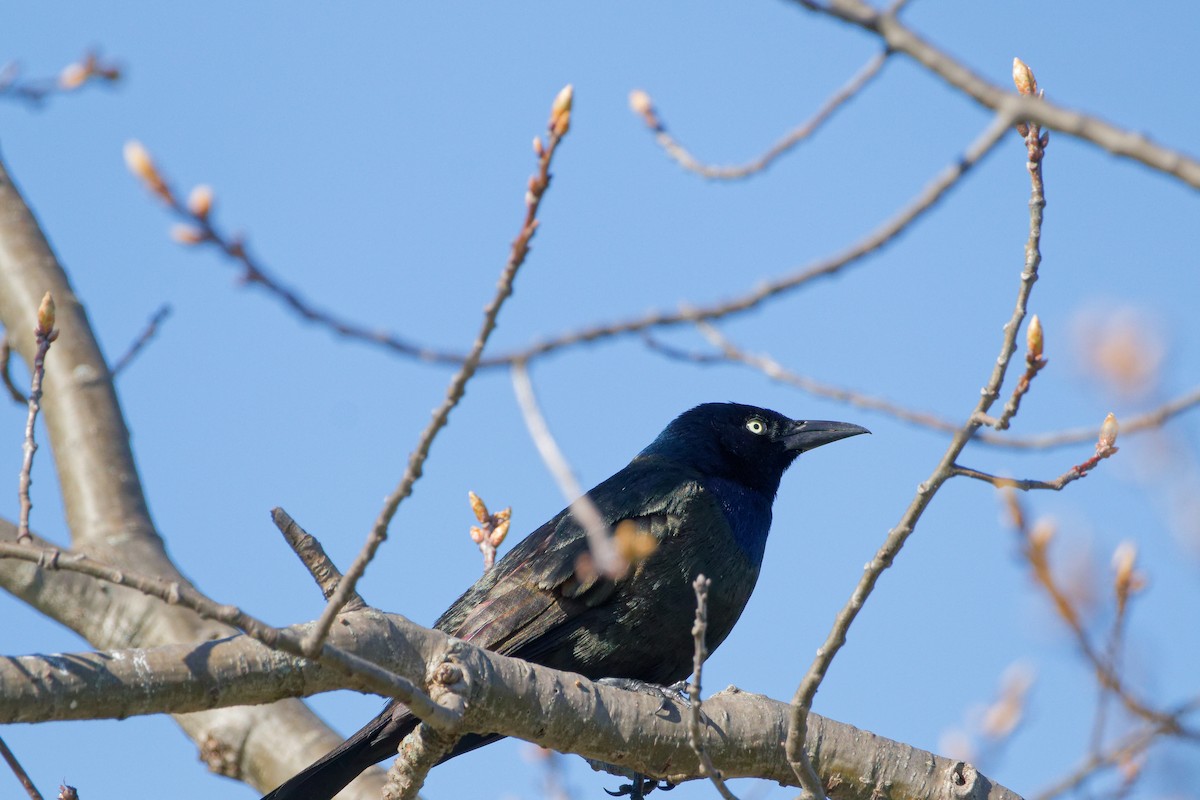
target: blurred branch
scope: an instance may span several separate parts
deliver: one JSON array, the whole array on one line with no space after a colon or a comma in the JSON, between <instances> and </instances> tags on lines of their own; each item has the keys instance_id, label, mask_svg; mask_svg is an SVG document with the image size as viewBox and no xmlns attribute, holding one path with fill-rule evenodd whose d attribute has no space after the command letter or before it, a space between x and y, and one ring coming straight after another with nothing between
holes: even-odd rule
<instances>
[{"instance_id":1,"label":"blurred branch","mask_svg":"<svg viewBox=\"0 0 1200 800\"><path fill-rule=\"evenodd\" d=\"M629 565L613 545L611 532L597 507L583 490L553 437L539 408L525 364L519 361L510 367L514 389L525 423L543 461L551 473L570 506L572 514L586 532L589 550L595 568L609 577L615 577L624 573Z\"/></svg>"},{"instance_id":2,"label":"blurred branch","mask_svg":"<svg viewBox=\"0 0 1200 800\"><path fill-rule=\"evenodd\" d=\"M1055 529L1047 523L1032 527L1027 524L1027 516L1015 494L1007 493L1005 497L1013 526L1021 541L1021 554L1028 564L1037 585L1043 589L1051 601L1057 614L1071 631L1078 650L1093 670L1099 684L1118 698L1128 711L1170 734L1191 737L1197 733L1184 729L1179 721L1179 715L1157 710L1133 694L1113 664L1106 660L1092 642L1084 626L1083 618L1066 590L1059 584L1050 565L1049 546Z\"/></svg>"},{"instance_id":3,"label":"blurred branch","mask_svg":"<svg viewBox=\"0 0 1200 800\"><path fill-rule=\"evenodd\" d=\"M20 405L27 405L28 399L16 385L11 375L10 368L12 351L7 331L0 338L0 379L14 402Z\"/></svg>"},{"instance_id":4,"label":"blurred branch","mask_svg":"<svg viewBox=\"0 0 1200 800\"><path fill-rule=\"evenodd\" d=\"M1194 699L1168 713L1168 722L1164 724L1149 724L1127 736L1102 752L1091 754L1067 775L1034 796L1033 800L1050 800L1079 788L1101 771L1127 762L1145 752L1161 736L1168 732L1169 728L1181 725L1183 717L1200 707L1200 699Z\"/></svg>"},{"instance_id":5,"label":"blurred branch","mask_svg":"<svg viewBox=\"0 0 1200 800\"><path fill-rule=\"evenodd\" d=\"M122 78L121 68L114 62L102 60L96 52L88 51L80 61L67 65L55 78L22 78L20 66L15 62L10 62L0 69L0 97L24 102L33 107L41 107L51 96L74 92L89 84L103 83L114 84Z\"/></svg>"},{"instance_id":6,"label":"blurred branch","mask_svg":"<svg viewBox=\"0 0 1200 800\"><path fill-rule=\"evenodd\" d=\"M172 309L168 304L164 304L153 315L137 339L131 344L129 348L113 365L110 369L110 374L114 378L132 362L157 334L160 326L172 313Z\"/></svg>"},{"instance_id":7,"label":"blurred branch","mask_svg":"<svg viewBox=\"0 0 1200 800\"><path fill-rule=\"evenodd\" d=\"M892 11L880 12L861 0L830 0L823 4L813 0L793 0L809 11L838 19L877 36L890 49L908 56L928 71L991 110L1011 109L1017 118L1039 124L1089 142L1117 156L1137 161L1154 170L1177 178L1194 188L1200 188L1200 162L1182 153L1154 143L1141 134L1112 125L1097 118L1056 105L1037 97L1016 95L981 77L945 51L928 42L902 23Z\"/></svg>"},{"instance_id":8,"label":"blurred branch","mask_svg":"<svg viewBox=\"0 0 1200 800\"><path fill-rule=\"evenodd\" d=\"M530 178L525 198L526 214L499 280L495 295L484 310L484 318L470 353L451 380L444 399L420 437L398 485L387 498L361 550L317 621L306 644L306 653L317 653L337 614L350 597L378 548L386 538L391 519L422 473L423 465L435 437L448 421L449 415L464 394L467 383L475 373L488 339L495 327L500 308L511 294L514 280L529 251L529 244L538 227L537 213L550 181L550 167L554 154L570 126L573 89L568 84L554 100L548 125L548 144L543 147L540 139L535 139L535 151L538 157L538 172Z\"/></svg>"},{"instance_id":9,"label":"blurred branch","mask_svg":"<svg viewBox=\"0 0 1200 800\"><path fill-rule=\"evenodd\" d=\"M633 111L640 115L662 149L683 168L709 179L726 180L744 179L763 171L777 159L811 136L843 105L863 90L880 71L890 54L885 50L872 57L849 81L826 101L811 118L791 131L761 155L746 164L735 166L717 166L704 163L696 159L668 132L649 95L639 90L630 93L630 104Z\"/></svg>"}]
</instances>

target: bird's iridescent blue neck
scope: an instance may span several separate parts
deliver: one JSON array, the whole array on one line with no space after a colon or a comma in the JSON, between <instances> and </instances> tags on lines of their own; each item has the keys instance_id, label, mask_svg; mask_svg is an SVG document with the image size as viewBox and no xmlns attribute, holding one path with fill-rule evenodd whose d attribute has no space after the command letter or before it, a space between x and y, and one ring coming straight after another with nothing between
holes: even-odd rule
<instances>
[{"instance_id":1,"label":"bird's iridescent blue neck","mask_svg":"<svg viewBox=\"0 0 1200 800\"><path fill-rule=\"evenodd\" d=\"M730 527L736 543L750 562L757 567L761 564L772 519L772 498L735 481L716 477L709 477L702 480L704 487L717 501Z\"/></svg>"}]
</instances>

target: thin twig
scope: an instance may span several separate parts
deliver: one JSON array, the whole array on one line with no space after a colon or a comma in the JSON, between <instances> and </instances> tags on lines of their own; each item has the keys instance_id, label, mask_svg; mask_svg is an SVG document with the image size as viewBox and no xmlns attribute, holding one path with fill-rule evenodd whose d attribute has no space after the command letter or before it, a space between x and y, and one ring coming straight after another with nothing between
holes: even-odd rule
<instances>
[{"instance_id":1,"label":"thin twig","mask_svg":"<svg viewBox=\"0 0 1200 800\"><path fill-rule=\"evenodd\" d=\"M7 331L0 338L0 379L12 398L17 404L26 405L28 401L27 397L16 385L12 378L10 369L12 350Z\"/></svg>"},{"instance_id":2,"label":"thin twig","mask_svg":"<svg viewBox=\"0 0 1200 800\"><path fill-rule=\"evenodd\" d=\"M43 800L43 796L39 792L29 776L2 738L0 738L0 754L13 772L27 793L31 800Z\"/></svg>"},{"instance_id":3,"label":"thin twig","mask_svg":"<svg viewBox=\"0 0 1200 800\"><path fill-rule=\"evenodd\" d=\"M816 693L838 651L845 644L847 632L873 590L880 576L892 564L938 489L952 477L955 461L974 435L981 423L978 417L985 414L997 398L1014 351L1016 338L1040 264L1040 236L1045 200L1041 174L1042 158L1031 156L1027 162L1031 183L1029 236L1026 244L1025 261L1014 311L1004 330L1000 353L972 414L953 436L950 444L930 477L918 486L917 492L897 526L890 530L883 544L869 563L845 606L838 612L831 630L797 689L792 702L792 710L786 745L787 760L806 791L820 798L822 789L804 747L807 734L807 719ZM1005 130L1015 121L1002 114L992 124L1002 123Z\"/></svg>"},{"instance_id":4,"label":"thin twig","mask_svg":"<svg viewBox=\"0 0 1200 800\"><path fill-rule=\"evenodd\" d=\"M1031 319L1027 327L1027 339L1026 368L1015 387L1000 416L991 424L995 429L1002 431L1008 429L1012 420L1018 412L1022 398L1028 392L1034 378L1049 363L1043 356L1043 339L1042 326L1036 313Z\"/></svg>"},{"instance_id":5,"label":"thin twig","mask_svg":"<svg viewBox=\"0 0 1200 800\"><path fill-rule=\"evenodd\" d=\"M113 365L110 369L110 376L114 378L131 363L152 340L157 335L160 325L169 317L172 312L170 305L164 304L153 315L137 339L132 343L128 349Z\"/></svg>"},{"instance_id":6,"label":"thin twig","mask_svg":"<svg viewBox=\"0 0 1200 800\"><path fill-rule=\"evenodd\" d=\"M32 506L30 493L34 452L38 449L34 436L36 419L39 412L45 368L45 358L52 343L58 336L58 331L54 329L55 317L54 300L47 291L38 309L35 331L36 347L32 368L31 388L28 398L28 409L23 448L24 456L19 478L19 500L20 506L17 544L31 542L29 523Z\"/></svg>"},{"instance_id":7,"label":"thin twig","mask_svg":"<svg viewBox=\"0 0 1200 800\"><path fill-rule=\"evenodd\" d=\"M1115 447L1098 445L1096 453L1085 461L1073 467L1058 477L1048 481L1025 479L1015 479L994 475L955 464L951 465L951 475L971 478L989 483L997 488L1009 488L1023 491L1036 490L1049 490L1058 491L1064 488L1067 484L1084 477L1104 459L1113 456L1119 449Z\"/></svg>"},{"instance_id":8,"label":"thin twig","mask_svg":"<svg viewBox=\"0 0 1200 800\"><path fill-rule=\"evenodd\" d=\"M277 507L271 511L272 520L294 552L299 558L317 584L326 600L330 598L343 577L341 572L325 552L320 542L306 531L282 508ZM345 610L355 610L365 607L365 602L357 592L353 592L346 603Z\"/></svg>"},{"instance_id":9,"label":"thin twig","mask_svg":"<svg viewBox=\"0 0 1200 800\"><path fill-rule=\"evenodd\" d=\"M699 161L669 133L649 96L645 92L636 91L630 95L631 106L653 133L659 146L682 167L707 179L726 180L745 179L765 170L777 159L811 136L841 107L864 89L880 71L890 54L885 50L875 55L842 87L829 98L814 115L788 133L758 157L742 165L730 166L711 165Z\"/></svg>"},{"instance_id":10,"label":"thin twig","mask_svg":"<svg viewBox=\"0 0 1200 800\"><path fill-rule=\"evenodd\" d=\"M423 465L435 437L447 422L451 412L464 394L466 385L475 372L488 339L495 327L500 308L511 294L514 280L529 251L530 242L538 226L537 212L550 182L550 168L553 157L563 137L569 129L572 94L571 86L566 86L553 103L548 129L548 143L544 148L538 139L538 172L530 178L526 199L526 214L500 277L496 293L485 309L483 322L470 353L450 382L445 398L420 436L416 447L410 456L405 472L396 488L388 497L370 532L366 542L317 621L307 642L307 650L314 652L319 650L338 612L349 598L378 548L386 539L389 525L400 504L411 492L413 486L422 475Z\"/></svg>"},{"instance_id":11,"label":"thin twig","mask_svg":"<svg viewBox=\"0 0 1200 800\"><path fill-rule=\"evenodd\" d=\"M689 743L700 764L700 774L709 778L720 795L727 800L738 800L728 788L721 774L715 767L704 746L701 691L702 667L708 656L706 641L707 625L707 600L712 581L702 574L697 576L693 583L697 606L692 633L694 642L693 679L688 685L689 705Z\"/></svg>"},{"instance_id":12,"label":"thin twig","mask_svg":"<svg viewBox=\"0 0 1200 800\"><path fill-rule=\"evenodd\" d=\"M1100 426L1093 426L1023 437L1004 438L995 434L981 433L976 437L979 441L1007 447L1026 449L1048 449L1073 445L1094 440L1100 435ZM1200 406L1200 388L1196 388L1153 410L1121 421L1122 436L1159 428L1172 418Z\"/></svg>"},{"instance_id":13,"label":"thin twig","mask_svg":"<svg viewBox=\"0 0 1200 800\"><path fill-rule=\"evenodd\" d=\"M612 544L612 535L599 510L582 488L552 435L540 410L525 364L519 361L512 364L511 372L514 391L527 428L543 461L551 473L565 498L570 504L572 514L585 530L593 566L601 572L611 577L623 574L629 565Z\"/></svg>"}]
</instances>

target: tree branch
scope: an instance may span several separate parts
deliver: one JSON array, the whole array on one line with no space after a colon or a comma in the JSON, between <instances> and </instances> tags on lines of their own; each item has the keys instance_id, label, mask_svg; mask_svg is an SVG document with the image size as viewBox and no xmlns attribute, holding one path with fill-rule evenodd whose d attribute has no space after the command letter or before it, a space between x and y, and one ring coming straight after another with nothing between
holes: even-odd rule
<instances>
[{"instance_id":1,"label":"tree branch","mask_svg":"<svg viewBox=\"0 0 1200 800\"><path fill-rule=\"evenodd\" d=\"M779 158L813 135L836 111L862 91L879 73L890 53L884 50L871 58L849 81L826 101L813 116L787 134L762 154L748 163L734 166L720 166L707 164L698 160L668 132L649 95L639 90L630 93L630 104L633 111L640 115L664 152L682 167L705 178L719 180L734 180L748 178L763 171Z\"/></svg>"},{"instance_id":2,"label":"tree branch","mask_svg":"<svg viewBox=\"0 0 1200 800\"><path fill-rule=\"evenodd\" d=\"M1143 135L1118 127L1092 116L1068 109L1035 97L1018 96L983 78L960 61L922 38L898 19L894 13L880 12L860 0L832 0L824 4L794 0L809 11L839 19L879 37L888 48L911 58L931 73L991 110L1010 109L1018 118L1054 129L1091 143L1119 157L1135 160L1156 171L1173 176L1194 188L1200 188L1200 162L1182 153L1154 143Z\"/></svg>"},{"instance_id":3,"label":"tree branch","mask_svg":"<svg viewBox=\"0 0 1200 800\"><path fill-rule=\"evenodd\" d=\"M690 746L686 709L653 695L621 689L490 652L394 616L368 609L343 614L329 641L367 661L385 660L403 675L424 676L428 664L449 657L472 679L462 731L495 731L676 782L701 778L700 766ZM249 637L238 636L215 643L169 645L156 649L0 659L0 718L3 722L90 718L156 712L166 708L176 713L226 703L262 702L342 688L363 688L357 680L299 656L279 654ZM839 786L839 800L868 800L884 786L893 799L958 797L1018 800L1018 795L978 774L972 767L814 715L810 721L807 746L824 783ZM710 720L705 747L727 777L757 777L793 786L797 783L778 744L787 734L789 705L732 688L706 699L703 709ZM271 788L265 781L251 781L261 788ZM298 637L303 626L290 629Z\"/></svg>"}]
</instances>

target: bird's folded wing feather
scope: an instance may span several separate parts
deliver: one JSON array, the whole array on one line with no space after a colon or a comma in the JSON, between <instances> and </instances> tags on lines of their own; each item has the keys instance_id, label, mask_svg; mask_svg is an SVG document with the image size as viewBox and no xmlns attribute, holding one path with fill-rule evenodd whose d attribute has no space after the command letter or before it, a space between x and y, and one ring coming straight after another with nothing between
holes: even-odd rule
<instances>
[{"instance_id":1,"label":"bird's folded wing feather","mask_svg":"<svg viewBox=\"0 0 1200 800\"><path fill-rule=\"evenodd\" d=\"M522 652L535 640L543 647L558 639L554 631L589 609L602 604L618 589L626 577L610 579L591 567L586 531L567 509L532 533L500 561L493 570L464 595L434 625L441 630L497 652L528 657L533 654ZM642 499L635 509L613 501L604 484L591 492L607 525L613 529L628 519L639 533L649 534L660 540L668 534L676 495L649 502L645 493L634 493Z\"/></svg>"}]
</instances>

